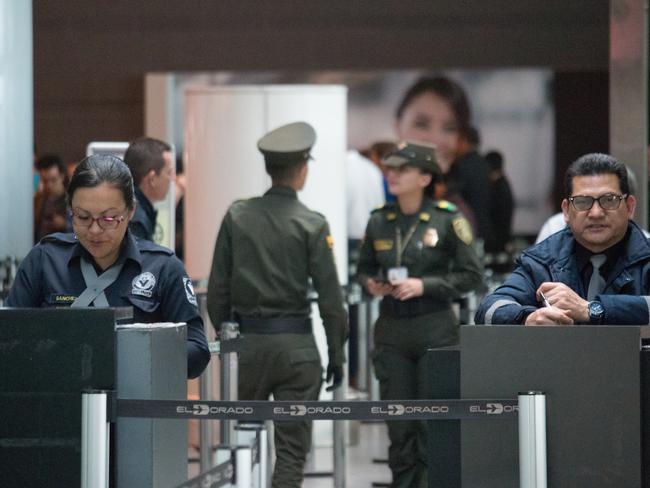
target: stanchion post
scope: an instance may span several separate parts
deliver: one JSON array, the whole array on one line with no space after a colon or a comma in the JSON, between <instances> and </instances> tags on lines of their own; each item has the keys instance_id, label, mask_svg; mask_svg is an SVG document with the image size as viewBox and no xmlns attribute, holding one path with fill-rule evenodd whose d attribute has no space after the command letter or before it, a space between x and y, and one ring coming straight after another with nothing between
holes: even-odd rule
<instances>
[{"instance_id":1,"label":"stanchion post","mask_svg":"<svg viewBox=\"0 0 650 488\"><path fill-rule=\"evenodd\" d=\"M200 471L204 472L212 467L212 423L203 421L199 423L199 437ZM199 392L201 400L213 400L212 379L212 366L209 364L199 379ZM203 317L206 337L209 338L214 328L209 320L209 316L207 310L207 295L204 290L203 292L197 292L200 315Z\"/></svg>"},{"instance_id":2,"label":"stanchion post","mask_svg":"<svg viewBox=\"0 0 650 488\"><path fill-rule=\"evenodd\" d=\"M535 391L519 392L518 398L519 404L519 454L520 488L547 488L547 464L546 433L546 396L541 392Z\"/></svg>"},{"instance_id":3,"label":"stanchion post","mask_svg":"<svg viewBox=\"0 0 650 488\"><path fill-rule=\"evenodd\" d=\"M82 393L81 476L81 488L107 488L109 479L109 425L107 415L107 404L108 396L106 391L91 391Z\"/></svg>"},{"instance_id":4,"label":"stanchion post","mask_svg":"<svg viewBox=\"0 0 650 488\"><path fill-rule=\"evenodd\" d=\"M368 391L368 374L369 368L368 364L370 359L368 354L369 350L368 343L368 299L364 295L357 304L358 347L357 351L357 388L361 391Z\"/></svg>"},{"instance_id":5,"label":"stanchion post","mask_svg":"<svg viewBox=\"0 0 650 488\"><path fill-rule=\"evenodd\" d=\"M334 488L345 488L346 484L346 478L345 433L346 421L338 420L333 420L333 466ZM345 391L344 385L340 386L333 391L333 401L345 401L344 391Z\"/></svg>"},{"instance_id":6,"label":"stanchion post","mask_svg":"<svg viewBox=\"0 0 650 488\"><path fill-rule=\"evenodd\" d=\"M379 316L379 306L380 300L374 296L368 304L367 315L367 348L368 352L367 357L372 359L372 353L374 349L374 337L375 323ZM368 371L368 400L375 401L379 400L379 383L374 371L373 363L369 359L367 373Z\"/></svg>"},{"instance_id":7,"label":"stanchion post","mask_svg":"<svg viewBox=\"0 0 650 488\"><path fill-rule=\"evenodd\" d=\"M238 446L236 449L236 459L235 463L236 469L236 488L250 488L252 486L252 449L249 447L242 447Z\"/></svg>"},{"instance_id":8,"label":"stanchion post","mask_svg":"<svg viewBox=\"0 0 650 488\"><path fill-rule=\"evenodd\" d=\"M223 352L224 346L224 342L235 339L239 336L239 325L234 322L225 322L221 324L220 338L222 346L221 359L221 382L220 386L221 392L221 400L226 401L236 401L238 398L238 357L236 352ZM221 444L228 445L235 442L235 421L229 420L223 420L221 427Z\"/></svg>"},{"instance_id":9,"label":"stanchion post","mask_svg":"<svg viewBox=\"0 0 650 488\"><path fill-rule=\"evenodd\" d=\"M258 484L259 488L266 488L268 483L267 478L268 480L268 433L266 428L261 428L258 433L259 445L258 444L259 466L259 480Z\"/></svg>"}]
</instances>

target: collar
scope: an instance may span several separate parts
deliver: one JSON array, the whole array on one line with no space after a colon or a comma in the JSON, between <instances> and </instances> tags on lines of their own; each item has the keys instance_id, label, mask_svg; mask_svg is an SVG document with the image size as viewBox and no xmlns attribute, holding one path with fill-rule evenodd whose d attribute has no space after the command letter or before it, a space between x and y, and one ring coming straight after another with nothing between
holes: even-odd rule
<instances>
[{"instance_id":1,"label":"collar","mask_svg":"<svg viewBox=\"0 0 650 488\"><path fill-rule=\"evenodd\" d=\"M122 258L129 259L138 263L142 268L142 256L137 246L136 240L129 230L127 230L118 257L118 261ZM67 263L69 267L74 258L84 257L94 264L94 260L88 251L77 241L68 259Z\"/></svg>"},{"instance_id":2,"label":"collar","mask_svg":"<svg viewBox=\"0 0 650 488\"><path fill-rule=\"evenodd\" d=\"M566 228L556 233L540 243L526 250L523 254L527 255L535 260L549 265L553 263L558 263L562 268L574 255L574 245L575 241L568 225ZM624 245L616 249L624 259L626 265L632 264L638 261L650 258L650 241L646 238L641 229L635 222L629 220L628 225L627 238L622 241Z\"/></svg>"},{"instance_id":3,"label":"collar","mask_svg":"<svg viewBox=\"0 0 650 488\"><path fill-rule=\"evenodd\" d=\"M596 254L603 254L607 257L602 270L603 275L607 275L607 270L611 268L622 254L623 253L629 239L632 228L628 224L628 228L623 238L618 242L609 248L599 253L595 253L591 251L575 241L574 246L574 252L576 256L576 261L579 272L582 272L589 263L590 265L590 258Z\"/></svg>"},{"instance_id":4,"label":"collar","mask_svg":"<svg viewBox=\"0 0 650 488\"><path fill-rule=\"evenodd\" d=\"M275 195L297 199L297 192L293 189L289 187L285 186L273 186L263 195Z\"/></svg>"},{"instance_id":5,"label":"collar","mask_svg":"<svg viewBox=\"0 0 650 488\"><path fill-rule=\"evenodd\" d=\"M137 185L134 189L136 199L139 205L151 219L154 222L156 217L157 212L152 204L146 196L140 189Z\"/></svg>"}]
</instances>

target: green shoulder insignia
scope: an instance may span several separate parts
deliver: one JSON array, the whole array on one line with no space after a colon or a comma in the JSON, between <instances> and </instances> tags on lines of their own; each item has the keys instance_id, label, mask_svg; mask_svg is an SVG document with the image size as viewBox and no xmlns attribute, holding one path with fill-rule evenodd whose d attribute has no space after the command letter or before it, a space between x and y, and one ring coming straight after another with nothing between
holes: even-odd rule
<instances>
[{"instance_id":1,"label":"green shoulder insignia","mask_svg":"<svg viewBox=\"0 0 650 488\"><path fill-rule=\"evenodd\" d=\"M435 203L435 207L439 209L444 210L451 212L453 212L457 211L457 209L456 205L446 200L440 200Z\"/></svg>"}]
</instances>

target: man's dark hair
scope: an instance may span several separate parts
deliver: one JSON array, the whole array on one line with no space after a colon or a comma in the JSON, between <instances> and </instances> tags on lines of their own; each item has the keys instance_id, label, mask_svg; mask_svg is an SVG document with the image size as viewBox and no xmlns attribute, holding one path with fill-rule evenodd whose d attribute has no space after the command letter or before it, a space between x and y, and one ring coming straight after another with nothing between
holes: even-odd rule
<instances>
[{"instance_id":1,"label":"man's dark hair","mask_svg":"<svg viewBox=\"0 0 650 488\"><path fill-rule=\"evenodd\" d=\"M487 162L490 170L503 170L503 159L504 161L503 155L498 151L494 150L490 151L484 155L484 158Z\"/></svg>"},{"instance_id":2,"label":"man's dark hair","mask_svg":"<svg viewBox=\"0 0 650 488\"><path fill-rule=\"evenodd\" d=\"M122 192L127 209L132 210L134 207L134 188L132 176L126 164L119 158L115 156L106 154L97 154L86 157L79 163L74 172L67 190L67 197L68 205L70 207L75 191L80 188L93 188L105 183L109 184Z\"/></svg>"},{"instance_id":3,"label":"man's dark hair","mask_svg":"<svg viewBox=\"0 0 650 488\"><path fill-rule=\"evenodd\" d=\"M274 185L288 185L293 181L299 172L303 165L307 164L306 159L289 165L281 165L265 163L266 172L268 173L271 178Z\"/></svg>"},{"instance_id":4,"label":"man's dark hair","mask_svg":"<svg viewBox=\"0 0 650 488\"><path fill-rule=\"evenodd\" d=\"M49 169L53 167L57 167L60 173L64 175L66 174L66 168L64 163L60 156L53 154L46 154L39 158L36 163L36 169L40 171Z\"/></svg>"},{"instance_id":5,"label":"man's dark hair","mask_svg":"<svg viewBox=\"0 0 650 488\"><path fill-rule=\"evenodd\" d=\"M599 153L591 153L580 157L570 165L565 174L565 196L568 197L572 196L572 181L575 176L589 176L607 174L612 174L617 176L622 194L629 194L630 190L628 179L628 175L626 166L610 155Z\"/></svg>"},{"instance_id":6,"label":"man's dark hair","mask_svg":"<svg viewBox=\"0 0 650 488\"><path fill-rule=\"evenodd\" d=\"M472 147L476 147L480 146L481 142L480 134L477 128L473 126L469 126L466 131L465 137L467 141Z\"/></svg>"},{"instance_id":7,"label":"man's dark hair","mask_svg":"<svg viewBox=\"0 0 650 488\"><path fill-rule=\"evenodd\" d=\"M171 150L171 146L163 141L147 137L141 137L131 142L124 156L124 161L130 169L135 185L138 186L144 177L153 169L159 175L165 164L163 153Z\"/></svg>"},{"instance_id":8,"label":"man's dark hair","mask_svg":"<svg viewBox=\"0 0 650 488\"><path fill-rule=\"evenodd\" d=\"M61 157L55 154L46 154L38 159L35 165L37 170L40 171L47 170L53 167L57 168L59 173L63 176L63 183L64 187L67 187L69 183L69 178L68 174L67 169Z\"/></svg>"}]
</instances>

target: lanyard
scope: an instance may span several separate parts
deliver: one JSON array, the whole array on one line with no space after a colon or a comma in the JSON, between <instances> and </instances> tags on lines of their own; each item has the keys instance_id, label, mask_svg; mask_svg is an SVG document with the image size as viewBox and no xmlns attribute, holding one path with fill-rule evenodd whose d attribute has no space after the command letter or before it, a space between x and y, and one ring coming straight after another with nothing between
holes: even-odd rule
<instances>
[{"instance_id":1,"label":"lanyard","mask_svg":"<svg viewBox=\"0 0 650 488\"><path fill-rule=\"evenodd\" d=\"M82 256L81 258L81 268L83 277L87 287L73 303L71 306L75 308L87 307L93 304L98 307L108 307L109 305L104 290L117 280L124 264L124 258L110 268L98 276L92 264Z\"/></svg>"},{"instance_id":2,"label":"lanyard","mask_svg":"<svg viewBox=\"0 0 650 488\"><path fill-rule=\"evenodd\" d=\"M404 239L404 242L402 242L402 234L401 229L399 225L396 226L396 266L399 267L401 266L402 255L408 244L415 232L419 223L419 218L409 229Z\"/></svg>"}]
</instances>

